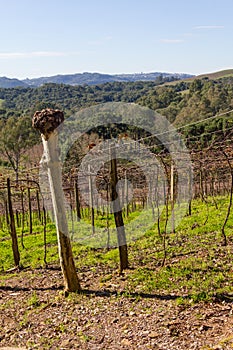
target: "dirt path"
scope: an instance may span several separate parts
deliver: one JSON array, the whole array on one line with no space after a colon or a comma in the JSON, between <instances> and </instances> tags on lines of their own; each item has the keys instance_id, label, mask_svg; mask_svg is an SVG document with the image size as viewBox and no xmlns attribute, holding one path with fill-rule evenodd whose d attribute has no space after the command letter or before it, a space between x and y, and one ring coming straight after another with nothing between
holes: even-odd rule
<instances>
[{"instance_id":1,"label":"dirt path","mask_svg":"<svg viewBox=\"0 0 233 350\"><path fill-rule=\"evenodd\" d=\"M65 298L62 288L62 279L60 271L56 269L49 270L39 269L35 270L22 271L17 275L1 282L0 289L0 349L12 346L20 346L29 349L88 349L92 350L105 349L143 349L183 350L200 349L233 349L233 305L230 300L219 302L194 304L189 301L180 304L176 295L136 294L127 295L124 291L124 278L117 275L109 283L101 284L99 273L87 271L81 275L83 294L71 294Z\"/></svg>"}]
</instances>

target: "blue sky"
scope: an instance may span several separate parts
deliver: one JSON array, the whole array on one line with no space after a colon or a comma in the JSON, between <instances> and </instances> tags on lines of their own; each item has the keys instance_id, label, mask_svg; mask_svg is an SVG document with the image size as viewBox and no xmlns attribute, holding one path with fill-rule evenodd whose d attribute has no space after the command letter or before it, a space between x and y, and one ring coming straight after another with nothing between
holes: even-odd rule
<instances>
[{"instance_id":1,"label":"blue sky","mask_svg":"<svg viewBox=\"0 0 233 350\"><path fill-rule=\"evenodd\" d=\"M215 71L228 68L233 68L233 0L227 0L98 0L0 0L0 30L1 34L0 57L0 76L23 78L83 72L124 73L162 71L167 72L183 72L196 74Z\"/></svg>"}]
</instances>

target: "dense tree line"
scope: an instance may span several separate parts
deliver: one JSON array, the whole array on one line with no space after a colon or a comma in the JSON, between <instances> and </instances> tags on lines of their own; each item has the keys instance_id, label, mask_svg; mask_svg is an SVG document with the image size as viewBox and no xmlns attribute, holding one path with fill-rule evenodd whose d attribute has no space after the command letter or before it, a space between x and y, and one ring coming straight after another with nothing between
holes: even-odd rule
<instances>
[{"instance_id":1,"label":"dense tree line","mask_svg":"<svg viewBox=\"0 0 233 350\"><path fill-rule=\"evenodd\" d=\"M94 104L114 101L131 102L135 102L140 98L148 93L150 90L163 83L171 80L171 78L164 78L158 77L157 80L150 82L119 82L107 83L93 86L85 85L74 86L62 84L55 84L51 83L43 85L38 88L28 88L20 87L8 89L0 88L0 100L2 100L1 114L9 109L13 109L19 111L47 107L54 107L73 112L78 110L81 107L87 107Z\"/></svg>"},{"instance_id":2,"label":"dense tree line","mask_svg":"<svg viewBox=\"0 0 233 350\"><path fill-rule=\"evenodd\" d=\"M6 89L1 87L0 92L0 114L1 128L3 135L9 132L9 124L8 119L25 118L25 115L30 119L35 111L47 107L54 108L58 108L64 111L67 117L80 109L96 104L114 101L119 102L133 102L150 108L157 111L168 118L177 127L196 122L214 115L233 109L233 77L210 80L208 78L173 82L169 82L160 76L156 81L148 82L114 82L91 86L86 85L78 86L73 86L62 84L46 84L38 88L26 88L22 87ZM220 117L206 123L205 122L181 129L187 141L189 147L194 147L196 140L196 136L202 136L199 140L199 144L205 144L219 138L224 137L229 133L232 125L233 115L229 115L226 117ZM24 124L30 128L30 122ZM222 132L216 134L217 129Z\"/></svg>"},{"instance_id":3,"label":"dense tree line","mask_svg":"<svg viewBox=\"0 0 233 350\"><path fill-rule=\"evenodd\" d=\"M168 86L164 85L152 90L146 95L140 98L137 102L145 106L147 106L158 111L166 117L177 126L204 119L209 116L229 110L233 108L233 77L231 78L225 78L217 80L197 79L189 83L182 82L175 85Z\"/></svg>"}]
</instances>

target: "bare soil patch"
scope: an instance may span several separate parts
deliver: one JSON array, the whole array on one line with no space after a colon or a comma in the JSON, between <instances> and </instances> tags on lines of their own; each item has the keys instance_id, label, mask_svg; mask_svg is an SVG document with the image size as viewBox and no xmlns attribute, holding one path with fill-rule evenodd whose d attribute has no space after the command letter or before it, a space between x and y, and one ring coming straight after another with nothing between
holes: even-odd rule
<instances>
[{"instance_id":1,"label":"bare soil patch","mask_svg":"<svg viewBox=\"0 0 233 350\"><path fill-rule=\"evenodd\" d=\"M208 303L201 303L195 304L189 301L179 304L179 295L133 293L129 294L124 292L124 276L114 275L110 282L100 283L101 272L87 270L79 273L82 283L83 292L79 294L64 295L62 284L62 276L59 268L54 267L50 269L23 270L13 277L5 275L0 287L0 349L5 347L24 347L28 349L88 349L92 350L105 349L161 349L165 350L212 349L233 349L233 305L230 299Z\"/></svg>"}]
</instances>

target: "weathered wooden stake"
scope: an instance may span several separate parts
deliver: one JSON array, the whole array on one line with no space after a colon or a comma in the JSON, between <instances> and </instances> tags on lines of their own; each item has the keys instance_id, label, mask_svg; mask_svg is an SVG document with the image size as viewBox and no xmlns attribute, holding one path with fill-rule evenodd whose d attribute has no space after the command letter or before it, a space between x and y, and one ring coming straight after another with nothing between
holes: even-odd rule
<instances>
[{"instance_id":1,"label":"weathered wooden stake","mask_svg":"<svg viewBox=\"0 0 233 350\"><path fill-rule=\"evenodd\" d=\"M89 204L91 219L92 231L92 235L96 234L95 233L95 215L93 203L93 188L92 183L91 170L90 163L88 166L88 174L89 190Z\"/></svg>"},{"instance_id":2,"label":"weathered wooden stake","mask_svg":"<svg viewBox=\"0 0 233 350\"><path fill-rule=\"evenodd\" d=\"M21 189L21 212L22 210L21 217L21 244L23 249L25 248L24 243L24 229L25 217L24 202L24 196L23 189Z\"/></svg>"},{"instance_id":3,"label":"weathered wooden stake","mask_svg":"<svg viewBox=\"0 0 233 350\"><path fill-rule=\"evenodd\" d=\"M32 225L32 213L31 198L31 193L29 185L29 182L28 184L27 192L28 194L28 203L29 219L29 232L31 235L33 230Z\"/></svg>"},{"instance_id":4,"label":"weathered wooden stake","mask_svg":"<svg viewBox=\"0 0 233 350\"><path fill-rule=\"evenodd\" d=\"M12 247L14 259L15 266L19 267L20 261L20 256L18 247L18 243L16 230L14 216L12 204L11 195L11 189L10 180L11 179L7 178L7 186L8 204L8 208L10 219L10 230L12 242Z\"/></svg>"},{"instance_id":5,"label":"weathered wooden stake","mask_svg":"<svg viewBox=\"0 0 233 350\"><path fill-rule=\"evenodd\" d=\"M171 166L171 170L170 187L170 191L171 207L171 230L173 234L175 231L175 222L174 205L174 166L172 162Z\"/></svg>"},{"instance_id":6,"label":"weathered wooden stake","mask_svg":"<svg viewBox=\"0 0 233 350\"><path fill-rule=\"evenodd\" d=\"M58 110L44 109L44 110L35 112L33 119L33 127L38 130L39 130L42 135L42 139L44 150L44 154L42 160L42 164L47 167L51 194L57 231L58 247L60 262L64 280L65 290L71 292L78 291L81 289L78 277L76 272L68 229L68 225L66 217L64 201L64 195L62 187L62 176L61 167L59 159L58 136L56 129L64 120L64 113Z\"/></svg>"},{"instance_id":7,"label":"weathered wooden stake","mask_svg":"<svg viewBox=\"0 0 233 350\"><path fill-rule=\"evenodd\" d=\"M107 184L107 201L106 214L106 218L107 234L107 248L109 251L110 247L110 237L109 222L109 203L108 205L109 201L109 184Z\"/></svg>"},{"instance_id":8,"label":"weathered wooden stake","mask_svg":"<svg viewBox=\"0 0 233 350\"><path fill-rule=\"evenodd\" d=\"M77 217L77 221L80 221L81 217L80 203L79 196L79 192L77 180L76 178L74 182L75 196L76 212Z\"/></svg>"},{"instance_id":9,"label":"weathered wooden stake","mask_svg":"<svg viewBox=\"0 0 233 350\"><path fill-rule=\"evenodd\" d=\"M45 267L47 268L47 240L47 234L46 227L47 223L46 218L46 212L44 204L43 205L43 230L44 246L44 259Z\"/></svg>"},{"instance_id":10,"label":"weathered wooden stake","mask_svg":"<svg viewBox=\"0 0 233 350\"><path fill-rule=\"evenodd\" d=\"M37 207L38 213L38 218L41 223L41 214L40 203L39 192L37 189L36 194Z\"/></svg>"},{"instance_id":11,"label":"weathered wooden stake","mask_svg":"<svg viewBox=\"0 0 233 350\"><path fill-rule=\"evenodd\" d=\"M113 203L113 207L115 222L117 233L118 245L119 249L120 261L120 274L124 269L128 268L128 253L124 224L122 213L122 211L120 208L120 200L116 190L116 186L118 181L117 173L117 169L116 156L115 147L113 146L114 147L110 147L110 160L111 158L110 164L111 168L110 169L110 194L111 200Z\"/></svg>"},{"instance_id":12,"label":"weathered wooden stake","mask_svg":"<svg viewBox=\"0 0 233 350\"><path fill-rule=\"evenodd\" d=\"M7 199L4 199L4 203L5 213L6 225L9 226L10 224L9 218L8 205Z\"/></svg>"},{"instance_id":13,"label":"weathered wooden stake","mask_svg":"<svg viewBox=\"0 0 233 350\"><path fill-rule=\"evenodd\" d=\"M128 195L128 182L127 177L127 173L125 170L125 194L126 210L126 217L130 216L129 215L129 210Z\"/></svg>"},{"instance_id":14,"label":"weathered wooden stake","mask_svg":"<svg viewBox=\"0 0 233 350\"><path fill-rule=\"evenodd\" d=\"M191 168L188 175L188 187L189 185L188 189L189 193L188 194L189 198L188 207L188 215L191 216L192 214L192 181Z\"/></svg>"}]
</instances>

